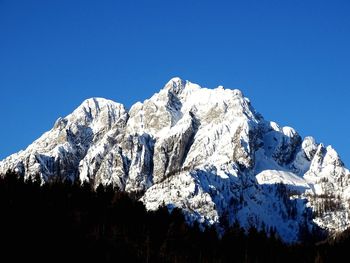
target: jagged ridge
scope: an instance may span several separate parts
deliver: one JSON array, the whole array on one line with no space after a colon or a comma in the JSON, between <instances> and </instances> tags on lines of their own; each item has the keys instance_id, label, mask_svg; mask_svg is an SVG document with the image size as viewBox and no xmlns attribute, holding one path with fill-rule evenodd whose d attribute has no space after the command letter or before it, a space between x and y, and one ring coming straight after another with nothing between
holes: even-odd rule
<instances>
[{"instance_id":1,"label":"jagged ridge","mask_svg":"<svg viewBox=\"0 0 350 263\"><path fill-rule=\"evenodd\" d=\"M332 232L342 231L349 226L348 203L350 190L349 183L350 174L334 149L316 143L312 137L301 138L295 130L289 127L279 127L276 123L267 121L251 106L249 100L242 95L241 91L226 89L221 86L215 89L207 89L178 78L172 78L161 91L142 103L138 102L127 111L123 105L101 98L87 99L72 114L57 120L53 128L44 134L25 150L10 156L0 163L0 175L10 170L29 178L39 175L43 182L66 179L88 181L96 186L112 184L122 190L137 193L148 209L157 209L161 204L182 208L189 222L195 220L208 224L231 224L237 220L246 227L253 225L258 228L274 227L284 240L291 242L298 240L299 234L305 227L311 230L317 227Z\"/></svg>"}]
</instances>

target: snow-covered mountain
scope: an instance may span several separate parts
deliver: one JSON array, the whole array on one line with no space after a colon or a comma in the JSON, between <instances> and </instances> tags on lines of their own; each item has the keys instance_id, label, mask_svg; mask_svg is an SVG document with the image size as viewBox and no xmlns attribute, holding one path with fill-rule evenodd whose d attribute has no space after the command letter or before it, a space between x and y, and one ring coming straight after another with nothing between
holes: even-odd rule
<instances>
[{"instance_id":1,"label":"snow-covered mountain","mask_svg":"<svg viewBox=\"0 0 350 263\"><path fill-rule=\"evenodd\" d=\"M293 128L280 126L274 122L266 121L251 105L249 100L243 96L241 91L226 89L220 86L215 89L208 89L178 78L172 78L161 91L143 102L134 104L129 111L121 104L101 98L87 99L72 113L64 118L59 118L52 129L45 133L25 150L12 155L0 162L0 175L12 170L26 178L39 176L43 182L66 179L88 181L95 185L113 185L124 191L136 193L148 209L152 210L164 205L181 208L189 222L195 220L208 224L231 224L237 221L244 227L273 227L284 240L291 242L299 240L302 230L320 228L332 233L342 231L349 226L350 172L345 168L336 151L331 147L316 143L312 137L301 138Z\"/></svg>"}]
</instances>

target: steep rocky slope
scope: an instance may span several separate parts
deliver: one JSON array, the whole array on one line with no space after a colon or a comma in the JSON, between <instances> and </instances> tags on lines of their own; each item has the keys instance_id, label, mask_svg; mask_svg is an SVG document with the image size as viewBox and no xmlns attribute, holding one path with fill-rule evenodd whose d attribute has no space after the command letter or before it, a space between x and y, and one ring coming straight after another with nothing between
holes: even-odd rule
<instances>
[{"instance_id":1,"label":"steep rocky slope","mask_svg":"<svg viewBox=\"0 0 350 263\"><path fill-rule=\"evenodd\" d=\"M316 143L312 137L303 138L291 127L280 127L274 122L266 121L251 105L249 100L242 95L241 91L226 89L220 86L215 89L207 89L175 77L167 83L163 89L144 102L134 104L128 112L123 105L106 99L96 98L85 100L72 114L57 120L53 128L34 142L25 150L10 156L0 163L0 175L12 170L27 178L40 176L43 182L66 179L88 181L95 185L112 185L124 191L137 193L148 209L156 209L162 205L181 208L190 222L194 220L208 224L233 224L237 219L244 227L275 228L284 240L291 242L298 240L302 231L320 228L332 233L341 231L349 226L350 174L333 148Z\"/></svg>"}]
</instances>

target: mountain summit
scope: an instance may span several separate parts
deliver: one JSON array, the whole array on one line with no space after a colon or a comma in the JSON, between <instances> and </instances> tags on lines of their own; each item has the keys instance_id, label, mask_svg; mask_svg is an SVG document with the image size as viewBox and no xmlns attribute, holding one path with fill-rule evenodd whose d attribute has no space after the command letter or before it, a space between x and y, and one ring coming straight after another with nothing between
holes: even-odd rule
<instances>
[{"instance_id":1,"label":"mountain summit","mask_svg":"<svg viewBox=\"0 0 350 263\"><path fill-rule=\"evenodd\" d=\"M121 104L101 98L88 99L69 115L56 121L53 128L31 144L26 150L13 154L0 162L0 175L12 170L26 179L39 177L43 183L55 180L76 180L87 181L94 185L112 185L121 190L136 194L149 210L154 210L163 205L181 208L189 222L197 221L204 224L230 225L237 221L244 227L273 228L287 243L300 240L302 233L320 229L330 233L342 231L349 226L350 174L334 149L317 143L313 137L302 138L292 127L281 127L276 123L265 120L251 105L239 90L224 89L221 85L215 89L202 88L198 85L178 78L173 78L157 93L142 103L138 102L128 110Z\"/></svg>"}]
</instances>

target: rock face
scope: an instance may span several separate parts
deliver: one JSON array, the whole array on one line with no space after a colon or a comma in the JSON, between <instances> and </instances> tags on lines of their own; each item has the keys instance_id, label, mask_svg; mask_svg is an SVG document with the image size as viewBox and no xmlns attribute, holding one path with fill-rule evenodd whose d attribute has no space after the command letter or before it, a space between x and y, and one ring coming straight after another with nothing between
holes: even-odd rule
<instances>
[{"instance_id":1,"label":"rock face","mask_svg":"<svg viewBox=\"0 0 350 263\"><path fill-rule=\"evenodd\" d=\"M215 89L207 89L175 77L158 93L142 103L138 102L128 111L121 104L101 98L88 99L71 114L57 120L53 128L34 142L25 150L12 155L0 162L0 175L12 170L28 179L39 175L43 183L55 180L75 180L88 181L94 185L112 185L124 191L137 193L147 209L155 209L164 204L170 208L180 207L190 223L194 220L207 224L232 224L237 220L246 228L253 226L260 228L273 227L282 238L289 242L298 241L302 230L320 228L332 233L342 231L349 226L350 174L334 149L319 144L311 137L301 138L295 130L289 127L279 127L276 123L267 121L253 109L248 99L238 90L225 89L221 86Z\"/></svg>"}]
</instances>

